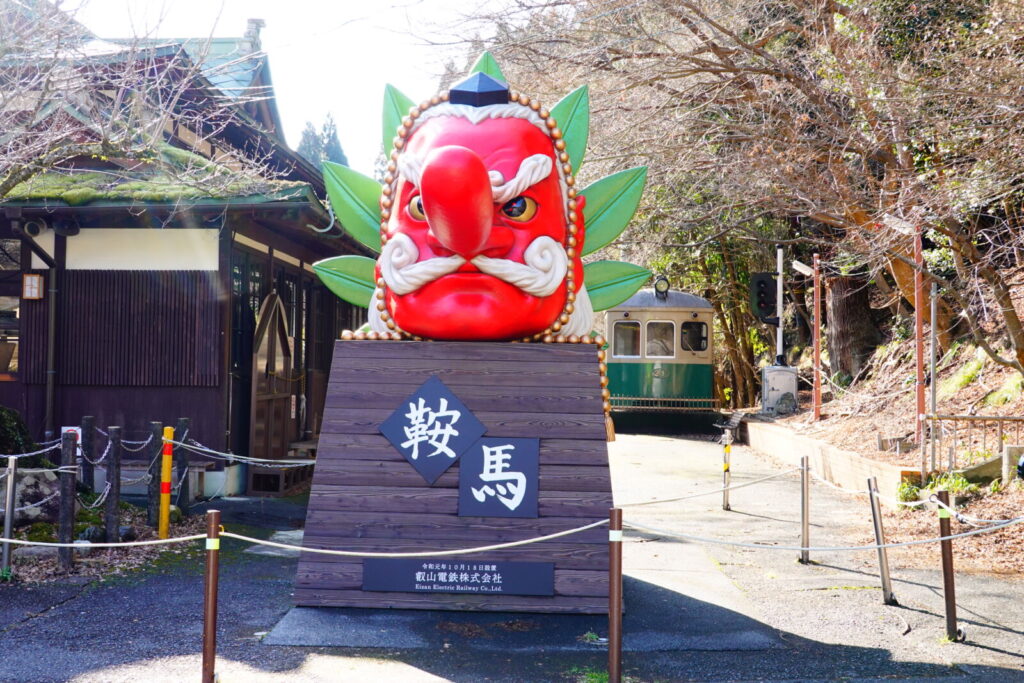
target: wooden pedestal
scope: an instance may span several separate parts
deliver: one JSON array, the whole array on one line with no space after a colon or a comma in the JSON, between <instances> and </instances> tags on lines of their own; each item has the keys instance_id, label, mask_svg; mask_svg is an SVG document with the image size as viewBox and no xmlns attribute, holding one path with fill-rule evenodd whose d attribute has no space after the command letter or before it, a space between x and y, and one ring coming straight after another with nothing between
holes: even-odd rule
<instances>
[{"instance_id":1,"label":"wooden pedestal","mask_svg":"<svg viewBox=\"0 0 1024 683\"><path fill-rule=\"evenodd\" d=\"M481 546L540 536L606 519L612 503L597 347L592 344L515 344L509 343L336 341L303 542L310 547L378 552L418 552ZM439 378L487 428L486 436L540 438L539 518L522 519L458 516L459 462L453 465L430 486L377 429L423 382L433 376ZM462 561L554 562L554 596L378 592L362 591L363 560L303 552L298 568L294 602L301 606L330 606L579 613L608 613L608 534L605 526L578 534L510 549L449 558Z\"/></svg>"}]
</instances>

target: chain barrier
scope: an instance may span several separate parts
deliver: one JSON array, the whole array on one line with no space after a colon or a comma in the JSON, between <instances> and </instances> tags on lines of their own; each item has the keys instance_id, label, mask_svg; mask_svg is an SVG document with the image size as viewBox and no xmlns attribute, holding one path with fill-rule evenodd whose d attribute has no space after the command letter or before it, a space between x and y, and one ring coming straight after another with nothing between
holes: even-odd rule
<instances>
[{"instance_id":1,"label":"chain barrier","mask_svg":"<svg viewBox=\"0 0 1024 683\"><path fill-rule=\"evenodd\" d=\"M197 454L232 462L252 463L260 466L285 469L312 465L316 463L314 459L291 460L285 461L274 459L257 458L218 451L207 447L194 440L188 443L171 439L166 442L183 448Z\"/></svg>"},{"instance_id":2,"label":"chain barrier","mask_svg":"<svg viewBox=\"0 0 1024 683\"><path fill-rule=\"evenodd\" d=\"M97 499L91 504L86 504L80 496L76 496L79 503L84 509L93 509L97 508L105 502L110 492L111 488L110 482L107 482L103 491Z\"/></svg>"},{"instance_id":3,"label":"chain barrier","mask_svg":"<svg viewBox=\"0 0 1024 683\"><path fill-rule=\"evenodd\" d=\"M140 452L144 450L151 442L153 438L152 433L146 440L142 441L130 441L122 440L122 447L125 451L130 452ZM132 448L124 444L139 444L138 448Z\"/></svg>"},{"instance_id":4,"label":"chain barrier","mask_svg":"<svg viewBox=\"0 0 1024 683\"><path fill-rule=\"evenodd\" d=\"M113 442L108 440L106 447L102 454L98 459L94 460L90 459L85 453L83 448L81 458L93 466L98 465L104 461L108 455L111 449L112 443Z\"/></svg>"}]
</instances>

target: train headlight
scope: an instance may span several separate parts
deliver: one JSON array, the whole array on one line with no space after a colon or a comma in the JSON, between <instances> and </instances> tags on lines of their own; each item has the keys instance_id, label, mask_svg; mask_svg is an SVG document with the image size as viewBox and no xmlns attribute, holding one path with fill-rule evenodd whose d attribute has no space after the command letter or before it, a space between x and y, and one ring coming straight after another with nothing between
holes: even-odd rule
<instances>
[{"instance_id":1,"label":"train headlight","mask_svg":"<svg viewBox=\"0 0 1024 683\"><path fill-rule=\"evenodd\" d=\"M670 286L668 279L664 276L659 276L655 281L653 286L657 297L660 299L666 299Z\"/></svg>"}]
</instances>

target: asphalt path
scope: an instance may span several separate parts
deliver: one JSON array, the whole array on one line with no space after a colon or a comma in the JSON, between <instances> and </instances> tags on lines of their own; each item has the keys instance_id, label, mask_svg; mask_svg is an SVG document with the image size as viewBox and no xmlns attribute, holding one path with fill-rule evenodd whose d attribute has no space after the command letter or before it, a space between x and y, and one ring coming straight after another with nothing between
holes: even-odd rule
<instances>
[{"instance_id":1,"label":"asphalt path","mask_svg":"<svg viewBox=\"0 0 1024 683\"><path fill-rule=\"evenodd\" d=\"M940 573L934 570L897 571L894 578L899 607L882 605L874 553L813 553L811 565L798 564L795 552L713 546L674 540L669 534L627 532L624 547L625 582L624 671L631 681L738 680L1024 680L1024 581L965 575L957 576L958 604L967 642L945 643ZM480 614L384 610L293 610L291 596L296 559L247 551L245 543L223 540L218 631L218 670L221 681L595 681L605 669L607 621L599 617L520 614ZM190 556L170 557L141 572L103 582L0 586L0 681L181 681L198 679L201 643L202 559L198 549ZM674 532L738 541L791 546L799 542L799 477L793 473L731 493L732 512L722 511L720 494L673 503L625 508L625 521ZM656 500L710 490L721 483L721 446L705 440L624 434L609 448L617 504ZM816 484L812 488L812 545L843 545L862 538L870 522L865 500ZM305 512L296 501L233 499L216 502L230 530L263 537L300 526ZM733 447L733 482L741 484L785 469L741 447ZM278 642L321 643L296 647Z\"/></svg>"}]
</instances>

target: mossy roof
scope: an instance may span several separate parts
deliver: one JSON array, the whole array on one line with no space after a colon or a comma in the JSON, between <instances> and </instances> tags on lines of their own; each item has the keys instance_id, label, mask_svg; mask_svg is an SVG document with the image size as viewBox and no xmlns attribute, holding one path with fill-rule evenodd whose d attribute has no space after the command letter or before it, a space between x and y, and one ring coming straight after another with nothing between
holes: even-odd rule
<instances>
[{"instance_id":1,"label":"mossy roof","mask_svg":"<svg viewBox=\"0 0 1024 683\"><path fill-rule=\"evenodd\" d=\"M315 193L307 183L264 179L235 172L190 152L163 145L155 156L136 170L105 169L79 170L41 173L13 188L0 204L57 206L167 204L179 206L287 201L306 202L316 201Z\"/></svg>"}]
</instances>

